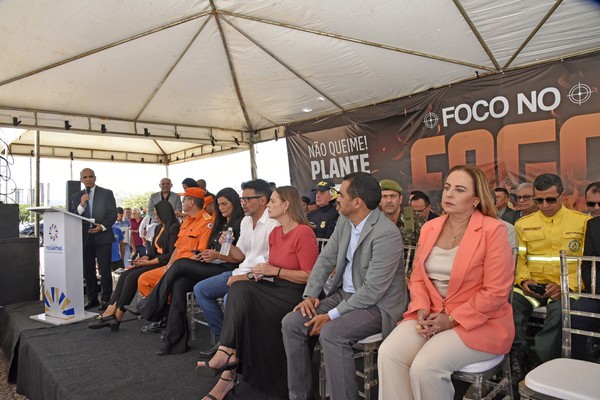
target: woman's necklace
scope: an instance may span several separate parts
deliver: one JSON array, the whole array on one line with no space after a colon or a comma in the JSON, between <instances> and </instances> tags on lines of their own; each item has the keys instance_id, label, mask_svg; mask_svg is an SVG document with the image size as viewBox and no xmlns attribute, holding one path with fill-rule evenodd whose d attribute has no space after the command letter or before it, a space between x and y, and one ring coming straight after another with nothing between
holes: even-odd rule
<instances>
[{"instance_id":1,"label":"woman's necklace","mask_svg":"<svg viewBox=\"0 0 600 400\"><path fill-rule=\"evenodd\" d=\"M465 230L468 225L468 223L463 226L455 235L452 230L451 224L448 220L448 227L451 237L451 246L454 247L456 240L457 237Z\"/></svg>"}]
</instances>

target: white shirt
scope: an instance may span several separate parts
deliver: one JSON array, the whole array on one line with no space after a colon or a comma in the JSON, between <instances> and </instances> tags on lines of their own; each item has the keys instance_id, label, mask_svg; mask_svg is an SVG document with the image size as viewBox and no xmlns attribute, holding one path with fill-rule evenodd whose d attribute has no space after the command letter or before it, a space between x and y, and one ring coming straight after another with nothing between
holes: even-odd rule
<instances>
[{"instance_id":1,"label":"white shirt","mask_svg":"<svg viewBox=\"0 0 600 400\"><path fill-rule=\"evenodd\" d=\"M343 279L343 284L342 289L347 293L355 293L355 289L353 284L352 273L353 256L357 246L360 235L368 218L371 214L371 212L355 227L351 221L347 221L351 224L351 235L346 257L347 266L344 270ZM328 311L328 315L332 320L339 317L341 315L336 307Z\"/></svg>"},{"instance_id":2,"label":"white shirt","mask_svg":"<svg viewBox=\"0 0 600 400\"><path fill-rule=\"evenodd\" d=\"M280 225L276 220L269 218L267 208L258 221L255 228L253 228L253 221L251 216L245 216L242 220L240 226L240 236L236 246L245 256L244 260L232 273L232 275L240 275L247 274L254 266L252 260L260 256L264 257L264 260L268 260L269 250L269 235L274 228Z\"/></svg>"}]
</instances>

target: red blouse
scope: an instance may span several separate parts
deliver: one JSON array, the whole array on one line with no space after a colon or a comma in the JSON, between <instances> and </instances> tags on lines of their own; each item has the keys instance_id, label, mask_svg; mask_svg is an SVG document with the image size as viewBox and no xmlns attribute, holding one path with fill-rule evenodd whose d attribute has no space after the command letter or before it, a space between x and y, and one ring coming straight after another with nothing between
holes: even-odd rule
<instances>
[{"instance_id":1,"label":"red blouse","mask_svg":"<svg viewBox=\"0 0 600 400\"><path fill-rule=\"evenodd\" d=\"M309 225L300 224L296 227L284 235L281 225L274 228L269 237L269 264L283 269L298 270L302 270L310 273L319 254L316 238L314 231Z\"/></svg>"}]
</instances>

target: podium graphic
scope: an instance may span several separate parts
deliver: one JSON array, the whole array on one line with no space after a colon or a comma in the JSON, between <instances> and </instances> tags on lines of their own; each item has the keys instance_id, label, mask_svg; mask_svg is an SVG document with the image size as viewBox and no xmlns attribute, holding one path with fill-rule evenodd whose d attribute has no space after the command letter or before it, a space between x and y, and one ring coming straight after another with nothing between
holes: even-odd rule
<instances>
[{"instance_id":1,"label":"podium graphic","mask_svg":"<svg viewBox=\"0 0 600 400\"><path fill-rule=\"evenodd\" d=\"M83 270L82 221L94 222L94 219L87 218L55 207L32 207L27 209L44 215L44 240L45 278L43 292L45 313L30 316L31 319L56 325L62 325L77 322L94 317L97 313L84 311Z\"/></svg>"}]
</instances>

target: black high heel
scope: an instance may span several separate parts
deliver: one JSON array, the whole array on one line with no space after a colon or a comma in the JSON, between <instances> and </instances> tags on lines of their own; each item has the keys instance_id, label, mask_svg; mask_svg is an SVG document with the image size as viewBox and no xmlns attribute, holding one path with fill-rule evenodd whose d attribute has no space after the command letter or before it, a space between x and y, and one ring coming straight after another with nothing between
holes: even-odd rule
<instances>
[{"instance_id":1,"label":"black high heel","mask_svg":"<svg viewBox=\"0 0 600 400\"><path fill-rule=\"evenodd\" d=\"M108 327L110 326L111 322L115 320L115 316L111 315L104 317L100 315L98 315L93 321L88 324L88 328L91 329L99 329L103 328Z\"/></svg>"},{"instance_id":2,"label":"black high heel","mask_svg":"<svg viewBox=\"0 0 600 400\"><path fill-rule=\"evenodd\" d=\"M225 364L219 368L215 368L209 365L209 361L201 361L202 364L196 366L196 374L202 377L206 377L208 378L213 377L225 371L230 370L235 371L240 363L236 362L229 363L230 359L235 355L233 353L229 353L222 349L216 350L222 352L228 355Z\"/></svg>"},{"instance_id":3,"label":"black high heel","mask_svg":"<svg viewBox=\"0 0 600 400\"><path fill-rule=\"evenodd\" d=\"M235 390L240 383L237 379L237 374L234 369L231 378L226 378L220 377L220 379L226 381L230 382L234 382L234 386L225 394L224 399L231 392L234 396L235 394ZM216 397L209 393L204 396L210 399L211 400L218 400Z\"/></svg>"}]
</instances>

